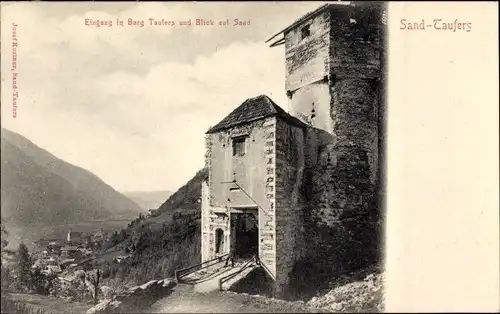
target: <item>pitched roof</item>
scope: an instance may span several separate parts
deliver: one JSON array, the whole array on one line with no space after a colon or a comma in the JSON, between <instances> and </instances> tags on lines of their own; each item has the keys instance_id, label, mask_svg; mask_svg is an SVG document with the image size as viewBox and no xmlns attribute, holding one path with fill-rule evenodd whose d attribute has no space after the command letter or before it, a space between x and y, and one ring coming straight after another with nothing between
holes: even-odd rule
<instances>
[{"instance_id":1,"label":"pitched roof","mask_svg":"<svg viewBox=\"0 0 500 314\"><path fill-rule=\"evenodd\" d=\"M287 113L266 95L260 95L246 100L238 107L217 124L211 128L206 133L208 134L233 127L239 125L274 116L278 116L295 125L302 127L308 127L304 123Z\"/></svg>"}]
</instances>

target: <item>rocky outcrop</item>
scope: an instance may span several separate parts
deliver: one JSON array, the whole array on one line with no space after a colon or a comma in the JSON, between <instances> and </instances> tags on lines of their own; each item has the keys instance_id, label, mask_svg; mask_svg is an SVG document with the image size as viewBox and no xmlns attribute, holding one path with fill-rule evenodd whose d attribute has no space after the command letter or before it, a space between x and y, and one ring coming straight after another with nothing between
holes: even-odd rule
<instances>
[{"instance_id":1,"label":"rocky outcrop","mask_svg":"<svg viewBox=\"0 0 500 314\"><path fill-rule=\"evenodd\" d=\"M224 293L232 297L238 296L239 301L243 304L253 304L254 306L258 306L258 308L265 308L270 313L330 313L327 310L310 305L303 301L287 301L280 299L261 295L257 294L239 293L229 291Z\"/></svg>"},{"instance_id":2,"label":"rocky outcrop","mask_svg":"<svg viewBox=\"0 0 500 314\"><path fill-rule=\"evenodd\" d=\"M333 282L331 282L331 290L322 296L315 297L308 301L307 305L331 312L362 313L366 313L383 312L384 297L383 293L384 273L374 268L371 268L338 278Z\"/></svg>"},{"instance_id":3,"label":"rocky outcrop","mask_svg":"<svg viewBox=\"0 0 500 314\"><path fill-rule=\"evenodd\" d=\"M86 314L109 313L118 313L126 311L130 311L139 310L147 307L159 299L164 297L171 293L172 289L176 284L175 280L170 278L160 280L152 280L142 285L130 288L124 292L102 301L87 311Z\"/></svg>"}]
</instances>

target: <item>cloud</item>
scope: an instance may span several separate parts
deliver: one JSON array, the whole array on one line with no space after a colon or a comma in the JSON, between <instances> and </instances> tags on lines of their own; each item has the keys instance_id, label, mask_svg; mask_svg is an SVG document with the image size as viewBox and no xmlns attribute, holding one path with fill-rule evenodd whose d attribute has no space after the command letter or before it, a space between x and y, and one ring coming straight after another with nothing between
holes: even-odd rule
<instances>
[{"instance_id":1,"label":"cloud","mask_svg":"<svg viewBox=\"0 0 500 314\"><path fill-rule=\"evenodd\" d=\"M11 119L9 91L2 93L2 125L26 136L42 147L67 161L88 169L119 190L175 190L186 182L203 165L204 147L204 132L249 97L265 93L286 109L287 99L284 93L285 58L283 48L271 48L253 35L236 37L238 30L228 29L223 34L216 30L209 32L185 32L167 27L122 29L85 26L84 18L107 20L130 17L145 18L152 15L163 18L197 16L220 18L227 16L244 16L245 10L257 17L258 10L248 10L250 3L222 11L220 6L205 6L201 13L188 6L177 4L167 6L163 3L141 3L122 10L92 10L81 12L71 9L70 14L48 13L48 6L2 6L3 26L15 19L18 25L19 49L19 89L20 97L17 119ZM253 17L260 37L271 32L260 28L272 23L268 19ZM2 67L8 65L10 56L8 45L2 45ZM8 72L2 74L2 90L10 89ZM11 37L10 28L2 27L2 40ZM269 11L274 12L279 7L269 4ZM239 30L240 34L251 34L249 30ZM181 42L190 42L190 46L181 46ZM296 15L289 15L288 19L296 19ZM278 31L281 25L273 24Z\"/></svg>"}]
</instances>

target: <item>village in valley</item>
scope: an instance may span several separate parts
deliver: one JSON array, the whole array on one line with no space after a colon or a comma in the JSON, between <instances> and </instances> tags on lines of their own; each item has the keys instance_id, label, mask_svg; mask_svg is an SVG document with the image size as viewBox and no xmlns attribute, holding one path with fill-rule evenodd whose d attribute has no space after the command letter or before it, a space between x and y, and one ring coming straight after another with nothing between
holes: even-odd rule
<instances>
[{"instance_id":1,"label":"village in valley","mask_svg":"<svg viewBox=\"0 0 500 314\"><path fill-rule=\"evenodd\" d=\"M86 234L81 232L77 232L69 230L66 239L41 239L33 243L38 250L32 253L35 261L32 267L35 269L41 269L42 272L47 275L60 274L75 267L80 263L91 258L95 250L101 248L103 244L109 237L102 229L94 234ZM118 261L127 257L121 256L116 258Z\"/></svg>"},{"instance_id":2,"label":"village in valley","mask_svg":"<svg viewBox=\"0 0 500 314\"><path fill-rule=\"evenodd\" d=\"M63 281L74 277L72 274L76 267L95 259L96 253L101 252L105 243L110 242L116 231L112 232L106 231L101 227L97 232L77 232L70 229L65 238L52 238L48 239L42 238L32 243L34 248L31 254L33 262L32 266L33 270L38 269L44 274L49 276L56 275ZM157 216L159 209L149 209L147 216L140 215L138 219L151 218ZM115 255L111 258L113 262L120 263L131 255L129 254Z\"/></svg>"},{"instance_id":3,"label":"village in valley","mask_svg":"<svg viewBox=\"0 0 500 314\"><path fill-rule=\"evenodd\" d=\"M101 228L95 232L79 232L69 229L65 237L54 238L41 238L32 242L32 248L29 253L32 266L32 271L39 271L46 276L51 277L55 277L63 283L72 281L75 277L74 273L80 269L87 263L89 263L105 252L105 244L111 243L114 235L116 237L118 233L116 230L112 232ZM124 254L111 254L109 259L113 262L119 264L131 256L125 252ZM158 209L150 209L147 215L140 214L137 221L158 216Z\"/></svg>"}]
</instances>

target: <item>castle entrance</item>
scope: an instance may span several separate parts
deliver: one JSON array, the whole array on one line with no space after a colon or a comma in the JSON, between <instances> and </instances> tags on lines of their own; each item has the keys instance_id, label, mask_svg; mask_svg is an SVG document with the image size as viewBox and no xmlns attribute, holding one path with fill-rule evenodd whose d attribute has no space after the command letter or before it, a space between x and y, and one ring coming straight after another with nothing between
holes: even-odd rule
<instances>
[{"instance_id":1,"label":"castle entrance","mask_svg":"<svg viewBox=\"0 0 500 314\"><path fill-rule=\"evenodd\" d=\"M248 210L242 210L232 209L230 214L231 232L231 240L230 244L235 256L235 260L245 260L250 258L253 256L258 254L258 238L259 234L258 229L258 211L254 209Z\"/></svg>"}]
</instances>

